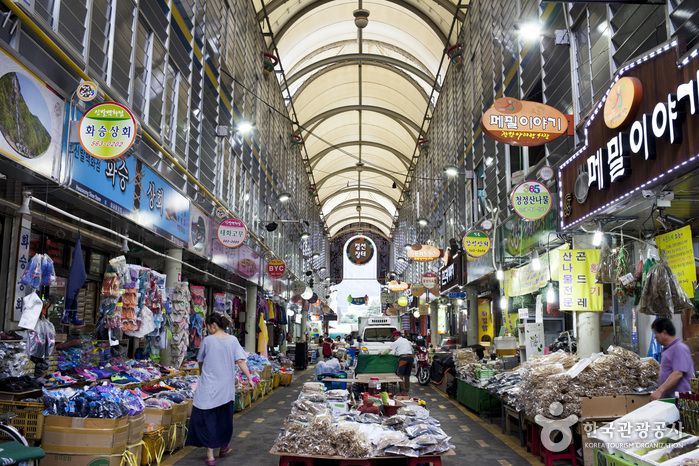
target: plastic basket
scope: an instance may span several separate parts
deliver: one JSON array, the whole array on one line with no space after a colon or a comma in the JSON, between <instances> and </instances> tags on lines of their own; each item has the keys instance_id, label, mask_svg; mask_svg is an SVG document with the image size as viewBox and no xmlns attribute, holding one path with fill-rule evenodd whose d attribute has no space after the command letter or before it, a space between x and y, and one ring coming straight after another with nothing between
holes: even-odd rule
<instances>
[{"instance_id":1,"label":"plastic basket","mask_svg":"<svg viewBox=\"0 0 699 466\"><path fill-rule=\"evenodd\" d=\"M280 385L285 386L287 386L291 384L293 373L281 373L279 374L280 378Z\"/></svg>"},{"instance_id":2,"label":"plastic basket","mask_svg":"<svg viewBox=\"0 0 699 466\"><path fill-rule=\"evenodd\" d=\"M274 374L273 373L272 382L272 388L276 388L279 386L280 382L280 377L278 373Z\"/></svg>"},{"instance_id":3,"label":"plastic basket","mask_svg":"<svg viewBox=\"0 0 699 466\"><path fill-rule=\"evenodd\" d=\"M262 380L264 393L265 396L271 394L272 390L272 381L270 380Z\"/></svg>"},{"instance_id":4,"label":"plastic basket","mask_svg":"<svg viewBox=\"0 0 699 466\"><path fill-rule=\"evenodd\" d=\"M45 408L42 403L34 403L14 401L0 401L0 413L6 413L10 412L16 415L9 421L10 425L20 431L26 439L34 440L38 440L42 438L44 422L44 417L43 412ZM0 439L6 439L10 437L0 434Z\"/></svg>"}]
</instances>

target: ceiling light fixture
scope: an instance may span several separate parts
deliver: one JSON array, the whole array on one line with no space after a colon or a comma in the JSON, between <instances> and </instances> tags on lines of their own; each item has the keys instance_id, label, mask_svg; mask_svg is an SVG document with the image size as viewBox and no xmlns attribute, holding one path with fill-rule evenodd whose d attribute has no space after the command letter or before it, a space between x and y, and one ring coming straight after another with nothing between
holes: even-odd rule
<instances>
[{"instance_id":1,"label":"ceiling light fixture","mask_svg":"<svg viewBox=\"0 0 699 466\"><path fill-rule=\"evenodd\" d=\"M301 239L304 240L308 239L310 236L310 234L309 233L304 231L304 232L301 233L300 236Z\"/></svg>"},{"instance_id":2,"label":"ceiling light fixture","mask_svg":"<svg viewBox=\"0 0 699 466\"><path fill-rule=\"evenodd\" d=\"M288 193L284 192L285 193L280 193L278 196L278 200L281 202L287 202L291 197L292 196Z\"/></svg>"},{"instance_id":3,"label":"ceiling light fixture","mask_svg":"<svg viewBox=\"0 0 699 466\"><path fill-rule=\"evenodd\" d=\"M602 229L601 222L597 222L597 227L594 233L593 240L592 242L593 246L597 247L601 246L603 239L604 235Z\"/></svg>"},{"instance_id":4,"label":"ceiling light fixture","mask_svg":"<svg viewBox=\"0 0 699 466\"><path fill-rule=\"evenodd\" d=\"M485 164L486 166L490 166L493 162L493 157L489 156L485 158Z\"/></svg>"},{"instance_id":5,"label":"ceiling light fixture","mask_svg":"<svg viewBox=\"0 0 699 466\"><path fill-rule=\"evenodd\" d=\"M252 123L246 120L241 120L241 121L237 123L237 131L244 135L248 134L252 131L253 127Z\"/></svg>"},{"instance_id":6,"label":"ceiling light fixture","mask_svg":"<svg viewBox=\"0 0 699 466\"><path fill-rule=\"evenodd\" d=\"M428 220L426 218L422 218L418 219L419 226L426 226L428 224Z\"/></svg>"},{"instance_id":7,"label":"ceiling light fixture","mask_svg":"<svg viewBox=\"0 0 699 466\"><path fill-rule=\"evenodd\" d=\"M319 258L320 256L320 254L316 252L314 252L311 257L313 260L314 258L314 260Z\"/></svg>"},{"instance_id":8,"label":"ceiling light fixture","mask_svg":"<svg viewBox=\"0 0 699 466\"><path fill-rule=\"evenodd\" d=\"M496 272L496 279L500 281L502 281L504 277L504 271L501 269L503 268L498 268Z\"/></svg>"},{"instance_id":9,"label":"ceiling light fixture","mask_svg":"<svg viewBox=\"0 0 699 466\"><path fill-rule=\"evenodd\" d=\"M546 299L547 303L555 303L556 301L556 295L555 290L553 284L553 282L549 282L548 288L547 290Z\"/></svg>"},{"instance_id":10,"label":"ceiling light fixture","mask_svg":"<svg viewBox=\"0 0 699 466\"><path fill-rule=\"evenodd\" d=\"M124 253L128 253L130 250L128 243L128 236L123 238L121 251Z\"/></svg>"},{"instance_id":11,"label":"ceiling light fixture","mask_svg":"<svg viewBox=\"0 0 699 466\"><path fill-rule=\"evenodd\" d=\"M354 18L354 22L357 28L361 29L365 28L368 24L368 18L370 14L368 10L359 8L361 9L354 10L353 13Z\"/></svg>"}]
</instances>

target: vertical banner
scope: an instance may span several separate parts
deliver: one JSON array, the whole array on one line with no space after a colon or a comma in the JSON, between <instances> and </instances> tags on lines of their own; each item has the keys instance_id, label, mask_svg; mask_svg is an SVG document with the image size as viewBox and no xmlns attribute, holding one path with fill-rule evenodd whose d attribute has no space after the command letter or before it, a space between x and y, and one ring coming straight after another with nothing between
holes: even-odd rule
<instances>
[{"instance_id":1,"label":"vertical banner","mask_svg":"<svg viewBox=\"0 0 699 466\"><path fill-rule=\"evenodd\" d=\"M664 251L669 267L675 275L681 287L687 294L689 298L694 298L694 293L693 282L697 281L692 239L691 227L688 225L679 229L655 237L656 245L659 250Z\"/></svg>"},{"instance_id":2,"label":"vertical banner","mask_svg":"<svg viewBox=\"0 0 699 466\"><path fill-rule=\"evenodd\" d=\"M492 342L493 338L493 322L491 310L491 301L483 299L484 300L479 300L478 309L478 341Z\"/></svg>"},{"instance_id":3,"label":"vertical banner","mask_svg":"<svg viewBox=\"0 0 699 466\"><path fill-rule=\"evenodd\" d=\"M595 283L595 277L599 260L600 251L596 249L588 250L575 250L559 251L560 256L559 267L559 295L560 311L604 311L603 301L602 284Z\"/></svg>"},{"instance_id":4,"label":"vertical banner","mask_svg":"<svg viewBox=\"0 0 699 466\"><path fill-rule=\"evenodd\" d=\"M446 334L446 322L447 318L446 311L446 305L439 305L437 315L437 326L438 334L442 335Z\"/></svg>"},{"instance_id":5,"label":"vertical banner","mask_svg":"<svg viewBox=\"0 0 699 466\"><path fill-rule=\"evenodd\" d=\"M537 356L544 355L545 340L543 323L529 323L524 325L524 330L526 354L527 359Z\"/></svg>"},{"instance_id":6,"label":"vertical banner","mask_svg":"<svg viewBox=\"0 0 699 466\"><path fill-rule=\"evenodd\" d=\"M28 293L27 285L20 283L21 278L29 264L29 253L31 226L31 219L23 214L19 228L17 242L17 259L13 305L12 321L19 321L21 316L22 308L22 300Z\"/></svg>"}]
</instances>

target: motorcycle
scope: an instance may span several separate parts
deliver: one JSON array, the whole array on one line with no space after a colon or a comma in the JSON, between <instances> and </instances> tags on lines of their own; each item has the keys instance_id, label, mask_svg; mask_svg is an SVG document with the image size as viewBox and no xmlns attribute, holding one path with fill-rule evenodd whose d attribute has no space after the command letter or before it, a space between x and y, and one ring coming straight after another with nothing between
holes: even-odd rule
<instances>
[{"instance_id":1,"label":"motorcycle","mask_svg":"<svg viewBox=\"0 0 699 466\"><path fill-rule=\"evenodd\" d=\"M418 345L416 348L415 358L417 362L416 372L416 376L419 384L425 386L430 382L430 364L428 352L426 346Z\"/></svg>"}]
</instances>

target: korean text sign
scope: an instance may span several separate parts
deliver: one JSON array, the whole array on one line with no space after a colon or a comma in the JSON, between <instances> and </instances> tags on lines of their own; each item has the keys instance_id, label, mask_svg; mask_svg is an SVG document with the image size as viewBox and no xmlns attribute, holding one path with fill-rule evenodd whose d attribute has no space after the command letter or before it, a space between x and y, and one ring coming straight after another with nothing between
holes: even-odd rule
<instances>
[{"instance_id":1,"label":"korean text sign","mask_svg":"<svg viewBox=\"0 0 699 466\"><path fill-rule=\"evenodd\" d=\"M536 220L545 216L551 208L552 204L552 199L549 189L543 184L536 181L527 181L518 185L513 191L511 198L513 208L518 215L526 220Z\"/></svg>"},{"instance_id":2,"label":"korean text sign","mask_svg":"<svg viewBox=\"0 0 699 466\"><path fill-rule=\"evenodd\" d=\"M604 311L603 300L602 284L595 283L595 278L600 251L596 249L590 250L573 250L559 251L560 256L559 265L559 301L561 310L572 311Z\"/></svg>"},{"instance_id":3,"label":"korean text sign","mask_svg":"<svg viewBox=\"0 0 699 466\"><path fill-rule=\"evenodd\" d=\"M691 227L688 225L684 227L655 237L656 245L658 249L664 251L670 268L678 280L682 288L691 299L694 295L693 283L697 280L692 240Z\"/></svg>"}]
</instances>

